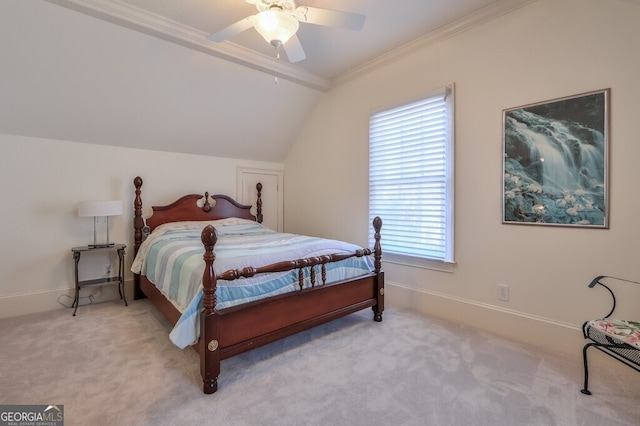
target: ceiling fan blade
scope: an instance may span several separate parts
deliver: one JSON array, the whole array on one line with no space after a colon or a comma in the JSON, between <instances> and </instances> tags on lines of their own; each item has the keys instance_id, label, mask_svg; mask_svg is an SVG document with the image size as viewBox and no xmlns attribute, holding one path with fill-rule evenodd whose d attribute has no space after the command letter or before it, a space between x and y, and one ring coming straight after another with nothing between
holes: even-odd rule
<instances>
[{"instance_id":1,"label":"ceiling fan blade","mask_svg":"<svg viewBox=\"0 0 640 426\"><path fill-rule=\"evenodd\" d=\"M252 15L237 22L215 33L209 35L206 39L216 42L221 42L230 38L240 33L253 27L254 17L257 15Z\"/></svg>"},{"instance_id":2,"label":"ceiling fan blade","mask_svg":"<svg viewBox=\"0 0 640 426\"><path fill-rule=\"evenodd\" d=\"M358 31L362 29L366 19L365 15L347 12L303 6L300 6L296 8L295 14L299 21L313 24L336 27L346 29Z\"/></svg>"},{"instance_id":3,"label":"ceiling fan blade","mask_svg":"<svg viewBox=\"0 0 640 426\"><path fill-rule=\"evenodd\" d=\"M301 61L306 59L306 55L302 46L296 34L294 34L283 46L284 49L289 60L289 62L293 63Z\"/></svg>"}]
</instances>

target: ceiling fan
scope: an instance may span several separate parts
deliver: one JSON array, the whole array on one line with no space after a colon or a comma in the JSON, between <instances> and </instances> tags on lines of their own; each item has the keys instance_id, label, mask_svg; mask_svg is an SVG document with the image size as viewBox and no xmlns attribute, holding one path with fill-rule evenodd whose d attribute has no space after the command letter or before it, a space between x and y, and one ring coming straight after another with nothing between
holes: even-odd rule
<instances>
[{"instance_id":1,"label":"ceiling fan","mask_svg":"<svg viewBox=\"0 0 640 426\"><path fill-rule=\"evenodd\" d=\"M275 47L278 52L282 46L290 62L298 62L305 59L306 55L296 34L300 22L359 31L364 26L365 16L361 14L303 6L297 6L293 0L246 0L247 3L255 5L259 13L247 17L207 37L210 41L221 42L253 27L269 43Z\"/></svg>"}]
</instances>

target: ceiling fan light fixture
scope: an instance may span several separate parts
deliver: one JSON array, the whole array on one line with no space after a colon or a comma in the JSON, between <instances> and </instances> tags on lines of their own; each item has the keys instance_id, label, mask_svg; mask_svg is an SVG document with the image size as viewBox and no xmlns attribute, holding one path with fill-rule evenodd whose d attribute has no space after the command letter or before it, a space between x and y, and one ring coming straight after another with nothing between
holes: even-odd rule
<instances>
[{"instance_id":1,"label":"ceiling fan light fixture","mask_svg":"<svg viewBox=\"0 0 640 426\"><path fill-rule=\"evenodd\" d=\"M299 27L299 22L295 17L288 13L278 10L268 10L258 13L255 18L254 26L258 33L269 43L275 46L286 43L297 31Z\"/></svg>"}]
</instances>

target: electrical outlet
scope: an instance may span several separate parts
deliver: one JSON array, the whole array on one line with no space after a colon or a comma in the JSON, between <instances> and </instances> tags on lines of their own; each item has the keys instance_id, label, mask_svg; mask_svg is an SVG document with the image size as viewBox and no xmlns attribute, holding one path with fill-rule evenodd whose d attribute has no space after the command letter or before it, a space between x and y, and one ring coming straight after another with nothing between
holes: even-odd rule
<instances>
[{"instance_id":1,"label":"electrical outlet","mask_svg":"<svg viewBox=\"0 0 640 426\"><path fill-rule=\"evenodd\" d=\"M508 302L509 300L509 287L510 286L501 284L497 286L497 296L498 300Z\"/></svg>"}]
</instances>

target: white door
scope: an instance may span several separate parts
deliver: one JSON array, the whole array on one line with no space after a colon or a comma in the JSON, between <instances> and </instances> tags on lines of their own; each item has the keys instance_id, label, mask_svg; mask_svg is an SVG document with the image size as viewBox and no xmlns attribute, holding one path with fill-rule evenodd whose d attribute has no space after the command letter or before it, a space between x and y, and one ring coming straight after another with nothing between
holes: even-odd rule
<instances>
[{"instance_id":1,"label":"white door","mask_svg":"<svg viewBox=\"0 0 640 426\"><path fill-rule=\"evenodd\" d=\"M262 203L263 225L271 229L282 232L284 228L283 219L283 172L276 170L242 168L238 168L237 185L237 200L244 204L253 206L251 210L252 214L256 215L256 208L257 194L256 185L259 181L262 185L261 197Z\"/></svg>"}]
</instances>

